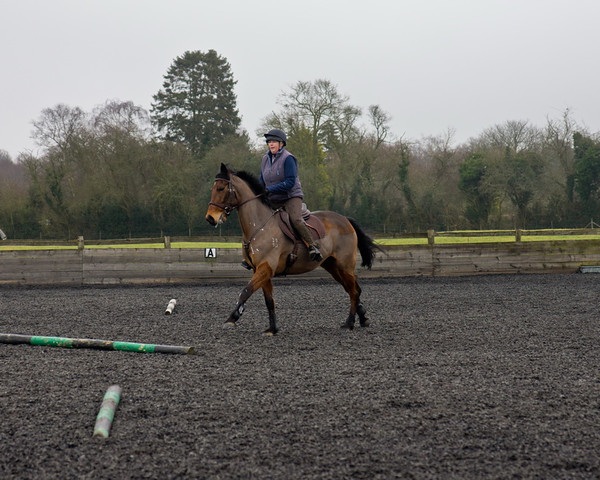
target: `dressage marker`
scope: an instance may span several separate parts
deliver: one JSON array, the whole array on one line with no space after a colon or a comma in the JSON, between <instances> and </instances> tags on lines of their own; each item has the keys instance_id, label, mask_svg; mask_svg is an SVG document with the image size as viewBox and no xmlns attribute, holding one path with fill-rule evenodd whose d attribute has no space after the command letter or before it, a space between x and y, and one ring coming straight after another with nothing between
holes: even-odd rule
<instances>
[{"instance_id":1,"label":"dressage marker","mask_svg":"<svg viewBox=\"0 0 600 480\"><path fill-rule=\"evenodd\" d=\"M107 390L103 398L102 404L96 419L93 435L95 437L107 438L109 435L116 409L120 401L121 393L121 388L117 385L112 385Z\"/></svg>"},{"instance_id":2,"label":"dressage marker","mask_svg":"<svg viewBox=\"0 0 600 480\"><path fill-rule=\"evenodd\" d=\"M165 311L165 314L168 315L172 314L177 302L176 299L171 299L169 302L167 307Z\"/></svg>"},{"instance_id":3,"label":"dressage marker","mask_svg":"<svg viewBox=\"0 0 600 480\"><path fill-rule=\"evenodd\" d=\"M34 336L26 335L0 333L0 343L15 344L27 344L35 346L45 346L75 348L85 348L105 350L114 350L144 353L192 354L195 354L194 347L186 346L181 346L137 343L94 339L83 339L60 337Z\"/></svg>"}]
</instances>

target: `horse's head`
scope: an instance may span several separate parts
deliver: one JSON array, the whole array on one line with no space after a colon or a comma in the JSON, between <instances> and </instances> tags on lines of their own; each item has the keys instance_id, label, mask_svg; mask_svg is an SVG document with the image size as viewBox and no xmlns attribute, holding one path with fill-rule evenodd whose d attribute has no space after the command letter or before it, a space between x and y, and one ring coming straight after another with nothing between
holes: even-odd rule
<instances>
[{"instance_id":1,"label":"horse's head","mask_svg":"<svg viewBox=\"0 0 600 480\"><path fill-rule=\"evenodd\" d=\"M257 178L247 172L243 171L235 172L227 167L225 164L221 164L221 168L215 179L211 192L211 198L205 219L212 225L216 226L223 223L232 211L253 200L260 199L270 209L263 186Z\"/></svg>"},{"instance_id":2,"label":"horse's head","mask_svg":"<svg viewBox=\"0 0 600 480\"><path fill-rule=\"evenodd\" d=\"M211 225L216 226L223 223L229 215L239 204L232 181L232 173L225 164L222 163L220 171L216 176L215 181L211 190L211 197L205 218Z\"/></svg>"}]
</instances>

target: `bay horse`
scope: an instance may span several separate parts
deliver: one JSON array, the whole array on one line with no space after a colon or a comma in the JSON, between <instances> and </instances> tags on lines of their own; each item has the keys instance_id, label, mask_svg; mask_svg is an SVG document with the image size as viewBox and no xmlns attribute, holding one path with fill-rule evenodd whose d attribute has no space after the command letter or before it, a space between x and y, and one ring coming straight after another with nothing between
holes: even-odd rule
<instances>
[{"instance_id":1,"label":"bay horse","mask_svg":"<svg viewBox=\"0 0 600 480\"><path fill-rule=\"evenodd\" d=\"M360 300L361 290L355 274L357 250L361 253L362 266L371 268L378 247L353 219L331 211L316 211L310 213L322 222L325 234L318 241L323 260L319 262L310 259L306 245L298 243L288 237L280 226L278 216L282 215L282 209L273 209L268 202L264 189L256 177L244 171L236 172L223 163L216 177L211 192L211 197L205 218L213 227L222 224L233 211L237 210L243 237L243 252L245 261L251 266L254 272L249 282L240 293L236 306L226 321L225 326L235 325L245 309L245 303L256 290L262 289L269 317L269 326L263 333L274 336L279 330L276 319L272 277L280 275L294 275L308 272L320 265L343 287L350 297L350 313L341 328L354 329L356 313L358 314L361 326L366 327L370 324L364 307Z\"/></svg>"}]
</instances>

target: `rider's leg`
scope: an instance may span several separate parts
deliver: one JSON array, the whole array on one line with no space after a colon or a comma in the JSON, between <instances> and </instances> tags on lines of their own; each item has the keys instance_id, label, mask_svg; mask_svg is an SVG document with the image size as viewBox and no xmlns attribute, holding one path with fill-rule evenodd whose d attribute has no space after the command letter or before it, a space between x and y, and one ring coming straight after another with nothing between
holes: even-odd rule
<instances>
[{"instance_id":1,"label":"rider's leg","mask_svg":"<svg viewBox=\"0 0 600 480\"><path fill-rule=\"evenodd\" d=\"M315 243L311 233L302 218L302 199L297 197L288 200L285 205L285 208L289 215L291 223L298 233L303 241L308 245L308 250L311 260L316 261L320 261L323 259L321 253Z\"/></svg>"}]
</instances>

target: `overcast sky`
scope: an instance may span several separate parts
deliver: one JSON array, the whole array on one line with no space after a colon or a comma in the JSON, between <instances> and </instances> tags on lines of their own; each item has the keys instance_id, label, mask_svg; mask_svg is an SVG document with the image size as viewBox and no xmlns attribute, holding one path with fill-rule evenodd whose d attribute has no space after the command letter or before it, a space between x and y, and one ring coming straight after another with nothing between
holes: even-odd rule
<instances>
[{"instance_id":1,"label":"overcast sky","mask_svg":"<svg viewBox=\"0 0 600 480\"><path fill-rule=\"evenodd\" d=\"M174 59L187 51L214 49L229 61L235 79L238 104L243 126L253 138L262 118L278 108L277 97L298 81L330 80L355 105L364 109L375 103L391 115L394 136L414 139L455 130L455 143L460 143L490 127L511 120L525 120L542 127L548 118L559 118L568 107L574 119L592 132L600 132L600 0L255 0L0 0L0 149L7 151L14 160L20 151L39 152L30 137L32 125L43 109L62 103L88 111L108 100L129 101L148 109Z\"/></svg>"}]
</instances>

